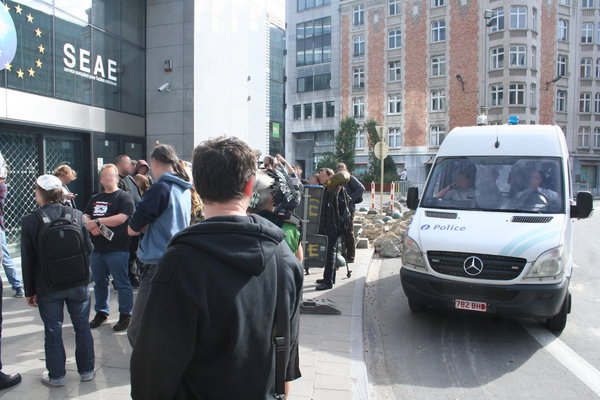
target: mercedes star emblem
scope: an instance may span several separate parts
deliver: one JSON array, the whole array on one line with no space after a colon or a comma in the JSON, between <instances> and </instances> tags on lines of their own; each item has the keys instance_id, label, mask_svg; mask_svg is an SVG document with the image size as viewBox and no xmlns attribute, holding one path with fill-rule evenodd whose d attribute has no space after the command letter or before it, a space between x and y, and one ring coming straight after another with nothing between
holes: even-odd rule
<instances>
[{"instance_id":1,"label":"mercedes star emblem","mask_svg":"<svg viewBox=\"0 0 600 400\"><path fill-rule=\"evenodd\" d=\"M480 258L475 256L472 256L467 258L464 262L463 266L465 273L471 276L475 276L479 275L482 271L484 266L483 262Z\"/></svg>"}]
</instances>

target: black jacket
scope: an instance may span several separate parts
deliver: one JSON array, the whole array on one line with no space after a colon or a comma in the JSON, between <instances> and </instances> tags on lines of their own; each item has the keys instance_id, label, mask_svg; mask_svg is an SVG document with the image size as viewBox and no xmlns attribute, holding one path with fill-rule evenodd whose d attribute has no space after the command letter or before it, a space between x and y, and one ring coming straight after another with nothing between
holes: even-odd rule
<instances>
[{"instance_id":1,"label":"black jacket","mask_svg":"<svg viewBox=\"0 0 600 400\"><path fill-rule=\"evenodd\" d=\"M286 267L286 301L283 306L289 319L288 324L291 353L287 365L287 381L300 377L297 362L299 307L302 294L303 274L301 265L291 252L284 239L283 231L260 216L215 216L176 234L158 265L131 358L131 376L132 398L148 400L155 399L250 399L254 400L271 399L274 391L274 356L273 341L276 294L276 266L278 262Z\"/></svg>"},{"instance_id":2,"label":"black jacket","mask_svg":"<svg viewBox=\"0 0 600 400\"><path fill-rule=\"evenodd\" d=\"M348 205L352 214L355 210L355 206L363 201L363 194L365 190L364 186L355 176L351 175L349 183L345 187L348 194L352 201Z\"/></svg>"},{"instance_id":3,"label":"black jacket","mask_svg":"<svg viewBox=\"0 0 600 400\"><path fill-rule=\"evenodd\" d=\"M37 253L37 248L38 232L42 224L42 222L37 214L33 213L29 213L22 218L21 229L21 262L24 288L26 297L30 297L34 295L46 295L61 290L49 287L42 274ZM82 219L83 215L81 211L75 209L73 214L81 226L86 247L83 251L88 255L93 251L93 246L91 242L89 234ZM58 219L62 214L63 204L49 204L41 207L51 220ZM81 281L80 286L88 285L90 281Z\"/></svg>"}]
</instances>

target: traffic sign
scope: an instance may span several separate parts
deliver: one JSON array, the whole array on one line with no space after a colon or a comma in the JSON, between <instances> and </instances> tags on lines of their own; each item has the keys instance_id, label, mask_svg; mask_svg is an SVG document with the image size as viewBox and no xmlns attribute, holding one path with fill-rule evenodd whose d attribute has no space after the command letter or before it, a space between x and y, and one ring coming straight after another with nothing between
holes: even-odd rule
<instances>
[{"instance_id":1,"label":"traffic sign","mask_svg":"<svg viewBox=\"0 0 600 400\"><path fill-rule=\"evenodd\" d=\"M389 152L389 146L384 142L379 142L375 144L374 148L374 152L375 156L379 159L384 159L388 156Z\"/></svg>"}]
</instances>

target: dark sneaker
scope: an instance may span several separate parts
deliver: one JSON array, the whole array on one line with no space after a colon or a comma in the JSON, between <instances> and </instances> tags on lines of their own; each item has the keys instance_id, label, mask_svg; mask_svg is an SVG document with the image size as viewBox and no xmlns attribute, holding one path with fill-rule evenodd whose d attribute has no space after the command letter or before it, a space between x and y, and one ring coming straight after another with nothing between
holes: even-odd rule
<instances>
[{"instance_id":1,"label":"dark sneaker","mask_svg":"<svg viewBox=\"0 0 600 400\"><path fill-rule=\"evenodd\" d=\"M20 383L22 378L21 379L21 375L17 373L13 374L7 374L1 371L0 372L0 389L6 389L14 386Z\"/></svg>"},{"instance_id":2,"label":"dark sneaker","mask_svg":"<svg viewBox=\"0 0 600 400\"><path fill-rule=\"evenodd\" d=\"M325 279L317 279L316 282L317 284L321 284L326 282Z\"/></svg>"},{"instance_id":3,"label":"dark sneaker","mask_svg":"<svg viewBox=\"0 0 600 400\"><path fill-rule=\"evenodd\" d=\"M108 315L102 312L98 312L94 318L90 323L90 328L94 329L101 325L101 324L107 320L108 316Z\"/></svg>"},{"instance_id":4,"label":"dark sneaker","mask_svg":"<svg viewBox=\"0 0 600 400\"><path fill-rule=\"evenodd\" d=\"M323 283L319 285L315 288L315 290L320 291L331 289L332 289L333 285L329 285L325 283Z\"/></svg>"},{"instance_id":5,"label":"dark sneaker","mask_svg":"<svg viewBox=\"0 0 600 400\"><path fill-rule=\"evenodd\" d=\"M24 298L25 296L25 295L24 291L22 287L18 287L15 291L15 297L18 298Z\"/></svg>"},{"instance_id":6,"label":"dark sneaker","mask_svg":"<svg viewBox=\"0 0 600 400\"><path fill-rule=\"evenodd\" d=\"M133 289L135 289L139 288L140 284L140 280L136 277L134 277L130 279L131 285Z\"/></svg>"},{"instance_id":7,"label":"dark sneaker","mask_svg":"<svg viewBox=\"0 0 600 400\"><path fill-rule=\"evenodd\" d=\"M130 323L131 317L130 315L122 314L120 314L120 317L118 322L113 326L113 330L116 331L123 331L127 329Z\"/></svg>"}]
</instances>

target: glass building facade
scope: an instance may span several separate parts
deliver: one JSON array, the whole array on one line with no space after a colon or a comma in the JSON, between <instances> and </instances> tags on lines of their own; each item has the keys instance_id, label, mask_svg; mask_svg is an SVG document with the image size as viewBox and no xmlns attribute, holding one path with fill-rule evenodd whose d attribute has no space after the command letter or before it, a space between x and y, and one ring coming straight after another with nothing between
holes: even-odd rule
<instances>
[{"instance_id":1,"label":"glass building facade","mask_svg":"<svg viewBox=\"0 0 600 400\"><path fill-rule=\"evenodd\" d=\"M6 159L10 172L7 181L9 193L5 208L8 242L14 246L19 243L20 217L36 207L33 195L35 178L43 173L51 173L59 164L67 164L77 171L79 177L69 185L71 191L78 194L76 204L81 210L98 187L97 174L99 165L113 161L118 154L126 154L135 160L146 157L145 138L138 127L144 123L146 98L145 91L146 68L145 63L145 0L34 0L8 1L0 2L0 103L4 102L14 115L7 111L0 119L0 151ZM128 134L128 124L135 120L136 134ZM49 115L55 110L66 110L63 115ZM48 110L40 109L40 103L47 106Z\"/></svg>"}]
</instances>

